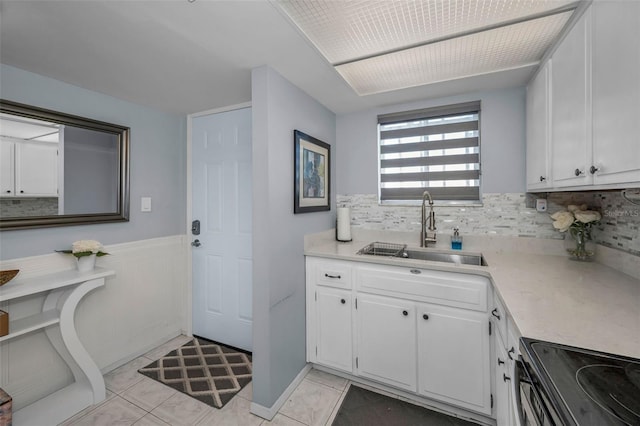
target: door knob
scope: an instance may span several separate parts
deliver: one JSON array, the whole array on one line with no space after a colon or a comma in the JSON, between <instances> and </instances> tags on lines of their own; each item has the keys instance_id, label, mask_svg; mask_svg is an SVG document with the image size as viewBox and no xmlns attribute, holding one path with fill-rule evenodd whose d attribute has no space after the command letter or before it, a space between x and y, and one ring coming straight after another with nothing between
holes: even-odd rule
<instances>
[{"instance_id":1,"label":"door knob","mask_svg":"<svg viewBox=\"0 0 640 426\"><path fill-rule=\"evenodd\" d=\"M200 243L199 239L194 240L191 244L191 245L195 247L200 247L201 245L201 241Z\"/></svg>"},{"instance_id":2,"label":"door knob","mask_svg":"<svg viewBox=\"0 0 640 426\"><path fill-rule=\"evenodd\" d=\"M542 176L541 175L539 179L541 181L539 182L543 182L546 181L546 177Z\"/></svg>"},{"instance_id":3,"label":"door knob","mask_svg":"<svg viewBox=\"0 0 640 426\"><path fill-rule=\"evenodd\" d=\"M596 172L600 169L592 165L589 170L592 175L596 173Z\"/></svg>"},{"instance_id":4,"label":"door knob","mask_svg":"<svg viewBox=\"0 0 640 426\"><path fill-rule=\"evenodd\" d=\"M584 173L583 171L578 168L576 168L574 172L575 176L578 177Z\"/></svg>"}]
</instances>

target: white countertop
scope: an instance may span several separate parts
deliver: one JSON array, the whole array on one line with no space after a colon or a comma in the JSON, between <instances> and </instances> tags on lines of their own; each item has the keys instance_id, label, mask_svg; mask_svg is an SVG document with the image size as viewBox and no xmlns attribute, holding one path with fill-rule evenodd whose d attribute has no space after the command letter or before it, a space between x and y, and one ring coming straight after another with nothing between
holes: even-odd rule
<instances>
[{"instance_id":1,"label":"white countertop","mask_svg":"<svg viewBox=\"0 0 640 426\"><path fill-rule=\"evenodd\" d=\"M601 258L617 257L616 269L597 262L574 262L563 254L564 249L561 242L553 240L536 240L531 238L493 237L469 239L474 252L482 252L489 266L482 267L357 255L357 251L365 245L374 241L398 242L399 236L390 234L386 240L379 234L357 239L348 243L341 243L328 238L330 232L307 237L305 243L305 255L403 266L407 266L483 275L491 277L496 294L503 300L522 336L627 356L640 359L640 280L621 272L618 263L621 257L630 256L617 251ZM632 257L631 262L637 266L640 261Z\"/></svg>"}]
</instances>

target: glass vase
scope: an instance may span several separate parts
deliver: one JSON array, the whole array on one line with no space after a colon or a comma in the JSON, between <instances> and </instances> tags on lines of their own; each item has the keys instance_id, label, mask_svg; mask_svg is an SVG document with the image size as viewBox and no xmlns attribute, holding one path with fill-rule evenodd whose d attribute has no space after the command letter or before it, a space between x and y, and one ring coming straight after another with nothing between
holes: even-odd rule
<instances>
[{"instance_id":1,"label":"glass vase","mask_svg":"<svg viewBox=\"0 0 640 426\"><path fill-rule=\"evenodd\" d=\"M570 259L578 261L591 261L595 253L590 244L590 236L588 230L585 228L579 227L581 228L569 228L569 234L571 235L574 245L572 248L568 248L567 251L570 255Z\"/></svg>"}]
</instances>

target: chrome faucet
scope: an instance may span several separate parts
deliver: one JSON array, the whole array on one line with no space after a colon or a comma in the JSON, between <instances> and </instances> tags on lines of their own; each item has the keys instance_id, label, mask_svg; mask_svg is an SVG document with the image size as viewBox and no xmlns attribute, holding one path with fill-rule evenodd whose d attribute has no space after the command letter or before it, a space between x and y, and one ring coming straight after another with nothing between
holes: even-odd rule
<instances>
[{"instance_id":1,"label":"chrome faucet","mask_svg":"<svg viewBox=\"0 0 640 426\"><path fill-rule=\"evenodd\" d=\"M430 194L428 191L424 191L422 199L422 211L421 224L420 247L426 247L430 243L436 243L436 239L435 214L433 208L434 203ZM427 226L426 202L427 197L429 202L428 229Z\"/></svg>"}]
</instances>

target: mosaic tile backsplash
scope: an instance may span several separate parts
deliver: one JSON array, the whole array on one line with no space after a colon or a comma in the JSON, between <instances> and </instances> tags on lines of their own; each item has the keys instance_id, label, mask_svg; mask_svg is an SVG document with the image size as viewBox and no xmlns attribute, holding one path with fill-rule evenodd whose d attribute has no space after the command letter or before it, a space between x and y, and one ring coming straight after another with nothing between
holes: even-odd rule
<instances>
[{"instance_id":1,"label":"mosaic tile backsplash","mask_svg":"<svg viewBox=\"0 0 640 426\"><path fill-rule=\"evenodd\" d=\"M522 193L483 194L483 204L479 206L435 206L437 233L451 234L454 227L459 227L461 235L498 235L542 238L563 239L565 235L555 230L549 215L569 204L585 204L603 213L603 219L593 232L593 238L596 243L615 248L640 256L640 206L632 204L622 198L619 191L593 192L548 193L548 213L539 213L533 208L527 207L527 200L531 203L533 195ZM421 209L417 206L379 206L376 194L337 195L337 205L351 207L351 227L376 230L389 230L411 232L420 232Z\"/></svg>"},{"instance_id":2,"label":"mosaic tile backsplash","mask_svg":"<svg viewBox=\"0 0 640 426\"><path fill-rule=\"evenodd\" d=\"M4 199L0 200L0 217L26 217L41 216L58 215L58 198L36 198L34 199Z\"/></svg>"}]
</instances>

